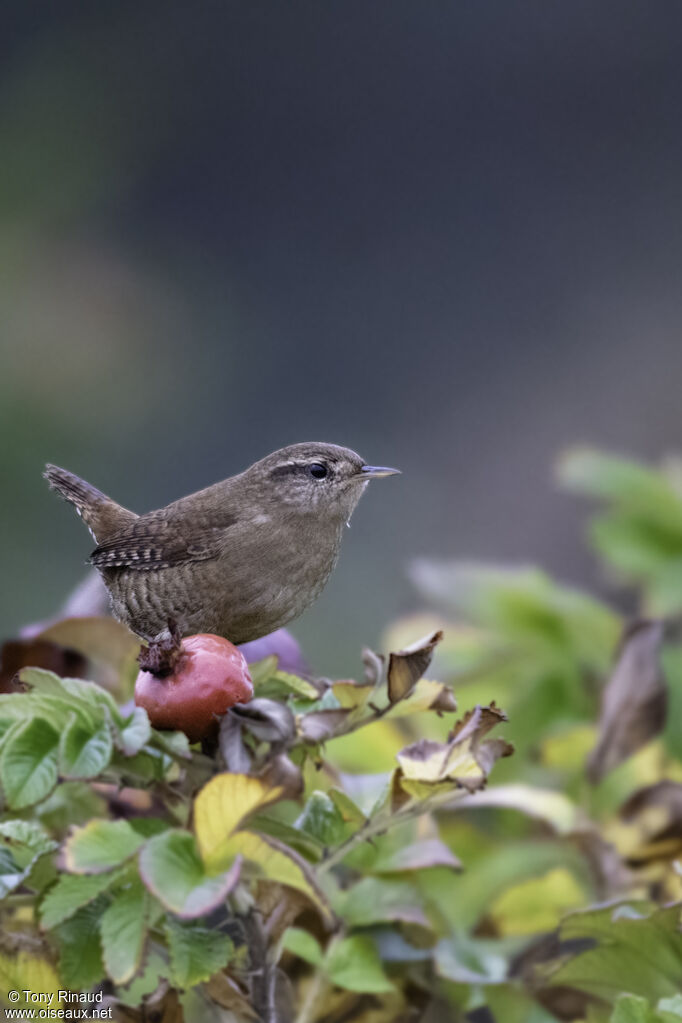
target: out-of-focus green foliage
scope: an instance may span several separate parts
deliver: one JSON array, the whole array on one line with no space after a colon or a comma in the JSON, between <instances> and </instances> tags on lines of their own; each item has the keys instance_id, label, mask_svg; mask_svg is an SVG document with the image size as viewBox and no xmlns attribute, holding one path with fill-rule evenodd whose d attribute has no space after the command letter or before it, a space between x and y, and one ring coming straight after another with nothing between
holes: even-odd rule
<instances>
[{"instance_id":1,"label":"out-of-focus green foliage","mask_svg":"<svg viewBox=\"0 0 682 1023\"><path fill-rule=\"evenodd\" d=\"M0 824L0 910L4 918L0 970L8 987L94 989L106 979L120 1019L139 1021L152 1008L165 1020L264 1020L275 1002L282 1023L313 1023L346 1019L377 1023L418 1018L516 1023L581 1020L587 1023L671 1023L682 1018L682 733L682 649L675 620L629 622L600 600L562 585L536 569L421 562L411 570L427 610L392 624L385 639L389 657L366 651L362 680L319 681L280 672L274 657L254 666L255 700L224 718L216 759L150 727L144 714L121 710L131 688L130 648L119 633L95 619L55 626L85 657L101 686L30 668L21 674L28 691L0 696L0 778L5 802ZM644 609L676 613L673 563L682 526L673 468L657 470L583 451L563 459L562 479L604 501L594 546L634 589ZM632 536L643 538L632 559Z\"/></svg>"}]
</instances>

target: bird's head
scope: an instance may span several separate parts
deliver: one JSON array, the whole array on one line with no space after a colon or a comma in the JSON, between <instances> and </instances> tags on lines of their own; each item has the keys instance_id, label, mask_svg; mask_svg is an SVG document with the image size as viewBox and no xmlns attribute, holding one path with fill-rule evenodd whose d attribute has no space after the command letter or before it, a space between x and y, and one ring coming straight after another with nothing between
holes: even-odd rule
<instances>
[{"instance_id":1,"label":"bird's head","mask_svg":"<svg viewBox=\"0 0 682 1023\"><path fill-rule=\"evenodd\" d=\"M252 484L267 490L271 500L300 512L337 517L347 522L370 479L397 474L397 469L367 465L362 457L350 449L322 442L307 442L289 446L274 452L250 467L244 475Z\"/></svg>"}]
</instances>

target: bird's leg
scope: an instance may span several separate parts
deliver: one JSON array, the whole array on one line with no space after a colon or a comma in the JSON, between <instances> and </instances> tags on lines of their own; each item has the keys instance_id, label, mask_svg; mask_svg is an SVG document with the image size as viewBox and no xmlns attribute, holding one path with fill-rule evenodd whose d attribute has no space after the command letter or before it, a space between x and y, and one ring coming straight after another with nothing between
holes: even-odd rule
<instances>
[{"instance_id":1,"label":"bird's leg","mask_svg":"<svg viewBox=\"0 0 682 1023\"><path fill-rule=\"evenodd\" d=\"M138 656L138 662L143 670L162 678L171 674L175 668L181 655L181 632L177 622L173 619L169 619L167 628L157 635L148 645L142 647Z\"/></svg>"}]
</instances>

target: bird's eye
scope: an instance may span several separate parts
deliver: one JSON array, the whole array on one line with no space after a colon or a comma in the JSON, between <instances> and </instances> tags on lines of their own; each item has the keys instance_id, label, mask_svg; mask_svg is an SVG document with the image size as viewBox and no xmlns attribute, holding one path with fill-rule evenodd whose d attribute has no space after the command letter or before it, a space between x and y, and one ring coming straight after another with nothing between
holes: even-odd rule
<instances>
[{"instance_id":1,"label":"bird's eye","mask_svg":"<svg viewBox=\"0 0 682 1023\"><path fill-rule=\"evenodd\" d=\"M327 466L321 463L313 463L308 468L310 475L317 479L324 479L328 474L328 470Z\"/></svg>"}]
</instances>

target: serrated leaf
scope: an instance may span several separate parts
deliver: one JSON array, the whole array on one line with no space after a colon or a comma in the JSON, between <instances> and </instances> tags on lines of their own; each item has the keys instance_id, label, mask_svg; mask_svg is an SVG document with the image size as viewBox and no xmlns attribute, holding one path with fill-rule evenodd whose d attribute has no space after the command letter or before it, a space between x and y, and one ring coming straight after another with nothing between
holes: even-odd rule
<instances>
[{"instance_id":1,"label":"serrated leaf","mask_svg":"<svg viewBox=\"0 0 682 1023\"><path fill-rule=\"evenodd\" d=\"M181 989L192 988L208 979L228 964L233 952L233 943L229 937L214 930L189 923L183 923L168 916L165 927L169 950L173 984Z\"/></svg>"},{"instance_id":2,"label":"serrated leaf","mask_svg":"<svg viewBox=\"0 0 682 1023\"><path fill-rule=\"evenodd\" d=\"M105 716L105 708L118 717L118 709L110 693L91 682L73 678L63 678L45 669L28 667L21 670L19 676L22 683L31 687L32 691L29 695L39 699L50 700L54 706L59 706L60 718L64 713L68 716L74 712L93 728L101 723Z\"/></svg>"},{"instance_id":3,"label":"serrated leaf","mask_svg":"<svg viewBox=\"0 0 682 1023\"><path fill-rule=\"evenodd\" d=\"M117 999L123 1004L135 1008L139 1007L145 997L152 994L157 990L162 979L170 980L170 967L166 960L158 952L152 951L149 955L139 977L134 978L126 987L118 987L116 991Z\"/></svg>"},{"instance_id":4,"label":"serrated leaf","mask_svg":"<svg viewBox=\"0 0 682 1023\"><path fill-rule=\"evenodd\" d=\"M104 964L108 975L114 983L124 984L131 980L140 964L147 923L147 894L141 881L135 878L125 890L116 893L113 901L103 914L100 923L100 931Z\"/></svg>"},{"instance_id":5,"label":"serrated leaf","mask_svg":"<svg viewBox=\"0 0 682 1023\"><path fill-rule=\"evenodd\" d=\"M138 753L143 746L150 740L152 732L147 712L142 707L136 707L131 715L124 720L117 733L116 740L116 745L125 756L132 756Z\"/></svg>"},{"instance_id":6,"label":"serrated leaf","mask_svg":"<svg viewBox=\"0 0 682 1023\"><path fill-rule=\"evenodd\" d=\"M93 820L83 827L73 830L66 841L63 851L63 859L67 870L76 874L95 874L108 871L133 856L144 843L145 838L136 832L126 820L109 821L105 820Z\"/></svg>"},{"instance_id":7,"label":"serrated leaf","mask_svg":"<svg viewBox=\"0 0 682 1023\"><path fill-rule=\"evenodd\" d=\"M159 899L165 907L183 919L189 919L203 915L222 903L227 895L238 881L241 864L239 859L231 861L229 868L219 873L207 873L198 852L194 838L189 832L177 829L168 831L149 840L141 851L139 863L140 874L148 890Z\"/></svg>"},{"instance_id":8,"label":"serrated leaf","mask_svg":"<svg viewBox=\"0 0 682 1023\"><path fill-rule=\"evenodd\" d=\"M194 822L198 845L202 859L208 870L224 869L232 859L224 855L223 846L248 815L281 798L285 789L281 786L270 787L259 779L242 774L224 773L215 776L200 791L194 803Z\"/></svg>"},{"instance_id":9,"label":"serrated leaf","mask_svg":"<svg viewBox=\"0 0 682 1023\"><path fill-rule=\"evenodd\" d=\"M4 746L0 758L0 778L8 804L14 809L20 809L38 802L47 796L56 784L58 775L57 766L59 742L59 733L46 721L41 718L34 718L15 732Z\"/></svg>"},{"instance_id":10,"label":"serrated leaf","mask_svg":"<svg viewBox=\"0 0 682 1023\"><path fill-rule=\"evenodd\" d=\"M104 968L99 933L99 921L106 904L105 900L101 899L93 903L81 908L67 921L58 926L54 933L60 953L60 974L62 982L67 988L75 991L86 990L99 983L104 977Z\"/></svg>"},{"instance_id":11,"label":"serrated leaf","mask_svg":"<svg viewBox=\"0 0 682 1023\"><path fill-rule=\"evenodd\" d=\"M60 771L66 778L75 779L96 777L108 766L112 752L112 740L109 725L105 721L94 730L84 725L80 719L74 714L61 737L59 751L59 763Z\"/></svg>"},{"instance_id":12,"label":"serrated leaf","mask_svg":"<svg viewBox=\"0 0 682 1023\"><path fill-rule=\"evenodd\" d=\"M43 856L57 848L57 843L50 838L40 824L34 821L26 821L19 819L0 822L0 898L4 898L9 892L26 882L35 888L39 861Z\"/></svg>"},{"instance_id":13,"label":"serrated leaf","mask_svg":"<svg viewBox=\"0 0 682 1023\"><path fill-rule=\"evenodd\" d=\"M347 990L368 994L390 992L396 990L384 971L376 947L371 939L365 936L353 936L332 944L324 963L325 971L333 983Z\"/></svg>"},{"instance_id":14,"label":"serrated leaf","mask_svg":"<svg viewBox=\"0 0 682 1023\"><path fill-rule=\"evenodd\" d=\"M71 917L82 907L93 901L111 886L119 875L115 873L108 874L84 875L74 875L62 874L43 899L40 912L41 924L44 929L52 929Z\"/></svg>"},{"instance_id":15,"label":"serrated leaf","mask_svg":"<svg viewBox=\"0 0 682 1023\"><path fill-rule=\"evenodd\" d=\"M675 996L682 988L682 936L679 931L679 908L675 906L658 909L639 902L572 913L566 917L560 928L560 940L591 938L593 946L562 963L552 977L552 984L567 985L609 1001L622 991L623 976L627 978L630 993L649 999Z\"/></svg>"},{"instance_id":16,"label":"serrated leaf","mask_svg":"<svg viewBox=\"0 0 682 1023\"><path fill-rule=\"evenodd\" d=\"M0 821L0 836L13 844L17 844L28 847L34 855L41 855L56 848L57 844L37 821L17 819Z\"/></svg>"},{"instance_id":17,"label":"serrated leaf","mask_svg":"<svg viewBox=\"0 0 682 1023\"><path fill-rule=\"evenodd\" d=\"M510 755L514 748L503 740L484 738L491 729L507 717L493 705L485 708L479 706L469 712L455 727L445 744L427 739L421 739L400 751L396 756L400 766L393 776L391 786L392 809L399 809L408 798L437 800L441 802L458 789L473 792L484 787L488 774L498 758Z\"/></svg>"}]
</instances>

